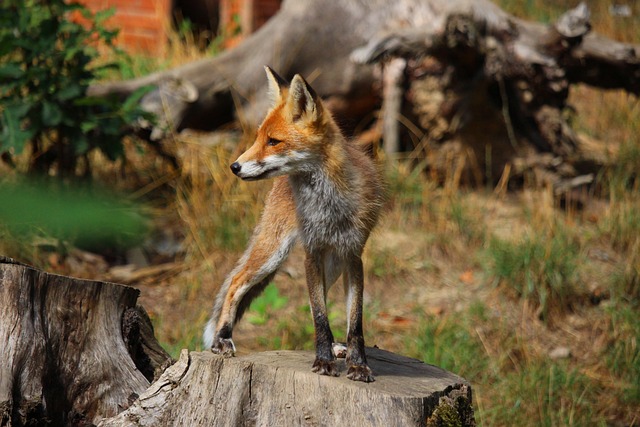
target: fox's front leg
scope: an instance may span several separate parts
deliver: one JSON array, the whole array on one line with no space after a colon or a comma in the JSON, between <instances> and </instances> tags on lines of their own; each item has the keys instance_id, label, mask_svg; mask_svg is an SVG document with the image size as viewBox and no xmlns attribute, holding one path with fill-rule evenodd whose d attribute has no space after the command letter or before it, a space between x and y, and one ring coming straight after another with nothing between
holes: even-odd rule
<instances>
[{"instance_id":1,"label":"fox's front leg","mask_svg":"<svg viewBox=\"0 0 640 427\"><path fill-rule=\"evenodd\" d=\"M372 382L374 378L371 370L367 364L365 352L365 346L363 332L363 294L364 282L363 265L360 256L353 255L346 263L344 278L345 290L347 294L348 312L347 355L346 353L347 378L355 381Z\"/></svg>"},{"instance_id":2,"label":"fox's front leg","mask_svg":"<svg viewBox=\"0 0 640 427\"><path fill-rule=\"evenodd\" d=\"M324 272L324 260L320 254L311 254L307 252L305 263L306 276L309 293L310 305L314 324L315 334L315 340L316 358L312 367L312 371L322 375L339 376L335 360L335 356L332 349L333 337L329 323L326 306L326 292Z\"/></svg>"},{"instance_id":3,"label":"fox's front leg","mask_svg":"<svg viewBox=\"0 0 640 427\"><path fill-rule=\"evenodd\" d=\"M203 343L215 353L230 356L236 352L232 337L233 328L254 298L258 296L271 281L277 270L287 257L297 238L297 221L289 185L285 179L277 179L267 199L263 214L249 245L236 267L226 279L218 293L212 314L203 334Z\"/></svg>"},{"instance_id":4,"label":"fox's front leg","mask_svg":"<svg viewBox=\"0 0 640 427\"><path fill-rule=\"evenodd\" d=\"M280 230L276 227L260 227L262 228L236 268L226 280L218 294L212 316L205 330L204 337L205 345L211 348L214 353L231 356L236 352L232 339L233 328L253 299L259 295L269 283L282 263L286 258L296 239L296 230ZM271 238L268 244L261 240L267 236Z\"/></svg>"}]
</instances>

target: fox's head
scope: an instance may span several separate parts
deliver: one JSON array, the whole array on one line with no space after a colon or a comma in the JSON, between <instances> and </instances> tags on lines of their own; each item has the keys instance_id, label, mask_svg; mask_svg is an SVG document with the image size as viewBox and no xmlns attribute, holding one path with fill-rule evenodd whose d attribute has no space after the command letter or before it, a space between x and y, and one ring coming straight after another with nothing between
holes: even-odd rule
<instances>
[{"instance_id":1,"label":"fox's head","mask_svg":"<svg viewBox=\"0 0 640 427\"><path fill-rule=\"evenodd\" d=\"M255 180L303 172L316 167L324 155L324 141L337 129L330 114L326 112L319 97L307 82L297 73L289 84L268 67L265 68L269 84L269 93L272 99L273 105L257 132L255 143L231 165L231 171L244 180Z\"/></svg>"}]
</instances>

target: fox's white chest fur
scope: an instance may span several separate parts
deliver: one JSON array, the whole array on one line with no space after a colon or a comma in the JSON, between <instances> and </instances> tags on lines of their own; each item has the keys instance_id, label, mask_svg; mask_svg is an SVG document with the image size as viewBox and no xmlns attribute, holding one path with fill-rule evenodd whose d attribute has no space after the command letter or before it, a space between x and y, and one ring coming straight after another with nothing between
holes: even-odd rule
<instances>
[{"instance_id":1,"label":"fox's white chest fur","mask_svg":"<svg viewBox=\"0 0 640 427\"><path fill-rule=\"evenodd\" d=\"M295 201L301 241L307 251L311 252L322 251L329 251L335 253L341 258L348 255L361 253L367 238L361 222L359 208L362 204L357 189L357 182L352 182L353 188L347 194L339 189L323 171L319 171L290 177L290 181Z\"/></svg>"}]
</instances>

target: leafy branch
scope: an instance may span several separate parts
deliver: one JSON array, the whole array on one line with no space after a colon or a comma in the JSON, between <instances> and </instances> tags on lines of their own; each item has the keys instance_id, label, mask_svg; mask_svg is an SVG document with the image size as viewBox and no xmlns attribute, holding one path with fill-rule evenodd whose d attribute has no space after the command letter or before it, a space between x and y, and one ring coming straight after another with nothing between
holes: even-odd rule
<instances>
[{"instance_id":1,"label":"leafy branch","mask_svg":"<svg viewBox=\"0 0 640 427\"><path fill-rule=\"evenodd\" d=\"M105 28L105 21L114 14L114 9L93 13L78 3L67 3L62 0L10 0L0 4L0 153L5 160L21 153L30 146L29 172L33 174L56 175L62 178L68 177L89 176L91 170L87 154L97 148L113 161L124 155L122 139L130 131L132 123L139 119L154 120L149 114L139 108L139 101L150 88L144 87L134 92L124 101L117 97L87 97L87 87L107 71L120 68L115 62L99 63L100 52L105 50L124 55L114 44L117 31Z\"/></svg>"}]
</instances>

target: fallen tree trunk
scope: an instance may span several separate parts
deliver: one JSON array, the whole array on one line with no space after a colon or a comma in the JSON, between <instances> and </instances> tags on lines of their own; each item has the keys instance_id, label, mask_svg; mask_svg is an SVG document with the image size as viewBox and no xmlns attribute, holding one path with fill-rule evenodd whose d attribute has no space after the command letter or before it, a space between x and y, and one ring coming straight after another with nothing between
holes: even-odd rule
<instances>
[{"instance_id":1,"label":"fallen tree trunk","mask_svg":"<svg viewBox=\"0 0 640 427\"><path fill-rule=\"evenodd\" d=\"M167 130L181 130L186 128L211 130L236 119L253 126L260 122L268 106L264 65L268 65L290 79L295 73L303 74L325 98L332 98L333 107L345 117L355 118L372 111L377 100L372 67L355 63L349 60L350 51L365 43L374 33L369 30L361 34L352 30L355 17L365 17L370 5L335 1L285 1L279 13L238 46L215 57L202 60L173 69L128 81L99 84L91 87L88 94L96 96L115 95L126 96L142 86L154 85L158 88L143 98L142 106L160 116L160 124L154 128L152 138L161 138ZM330 26L325 19L331 20Z\"/></svg>"},{"instance_id":2,"label":"fallen tree trunk","mask_svg":"<svg viewBox=\"0 0 640 427\"><path fill-rule=\"evenodd\" d=\"M461 426L474 426L471 389L466 380L436 367L374 348L367 349L368 360L377 380L370 384L350 381L343 373L339 378L319 376L310 370L315 356L312 352L275 351L228 359L209 353L190 353L185 349L176 363L167 368L171 360L156 342L143 310L135 306L138 290L111 283L82 280L45 273L3 257L0 261L0 426L46 425L110 426L177 425L356 425L441 426L445 420Z\"/></svg>"},{"instance_id":3,"label":"fallen tree trunk","mask_svg":"<svg viewBox=\"0 0 640 427\"><path fill-rule=\"evenodd\" d=\"M590 32L589 11L584 3L564 14L551 26L516 19L495 8L484 8L481 2L475 2L465 11L455 0L439 23L390 29L354 52L351 58L366 63L386 62L387 58L400 57L406 61L405 80L407 101L397 115L415 123L405 138L405 146L413 150L416 157L427 160L432 167L442 169L441 174L466 174L467 181L496 182L507 174L522 180L526 173L533 172L536 182L554 185L557 193L569 191L573 187L590 183L603 164L611 160L578 137L567 120L568 98L572 84L586 84L605 89L621 89L636 95L640 90L640 59L638 46L617 42Z\"/></svg>"},{"instance_id":4,"label":"fallen tree trunk","mask_svg":"<svg viewBox=\"0 0 640 427\"><path fill-rule=\"evenodd\" d=\"M388 97L383 115L386 124L379 126L386 152L409 151L435 169L467 177L467 181L497 181L507 175L522 177L532 169L538 180L551 183L558 188L570 188L574 182L587 183L607 158L585 146L565 118L571 85L585 84L605 89L621 89L637 95L640 89L640 62L638 46L617 42L590 32L589 11L583 4L549 25L523 21L509 15L488 0L369 0L285 0L279 13L237 47L218 56L134 80L96 85L91 88L92 95L125 94L150 83L158 88L143 99L143 105L162 119L153 129L151 139L160 139L167 132L187 128L211 130L236 118L252 128L263 118L267 103L263 65L268 64L286 78L300 72L326 100L349 133L370 125L384 93ZM374 65L393 57L405 58L404 69ZM386 81L381 74L391 72Z\"/></svg>"}]
</instances>

